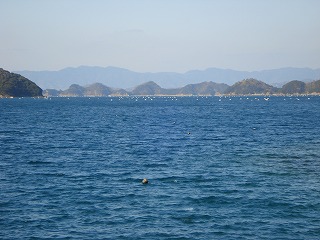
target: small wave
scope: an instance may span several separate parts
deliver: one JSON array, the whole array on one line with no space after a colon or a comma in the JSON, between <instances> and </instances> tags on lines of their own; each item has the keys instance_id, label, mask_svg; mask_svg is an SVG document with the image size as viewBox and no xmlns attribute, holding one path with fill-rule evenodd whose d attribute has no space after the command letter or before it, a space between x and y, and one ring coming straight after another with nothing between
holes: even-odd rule
<instances>
[{"instance_id":1,"label":"small wave","mask_svg":"<svg viewBox=\"0 0 320 240\"><path fill-rule=\"evenodd\" d=\"M188 181L188 179L184 177L176 176L171 176L167 177L159 177L154 179L161 182L173 183L184 182Z\"/></svg>"},{"instance_id":2,"label":"small wave","mask_svg":"<svg viewBox=\"0 0 320 240\"><path fill-rule=\"evenodd\" d=\"M195 209L192 207L186 207L188 208L184 208L181 210L188 211L193 211Z\"/></svg>"},{"instance_id":3,"label":"small wave","mask_svg":"<svg viewBox=\"0 0 320 240\"><path fill-rule=\"evenodd\" d=\"M0 201L0 207L8 207L10 205L10 201Z\"/></svg>"},{"instance_id":4,"label":"small wave","mask_svg":"<svg viewBox=\"0 0 320 240\"><path fill-rule=\"evenodd\" d=\"M203 223L204 223L211 220L209 219L213 219L211 218L213 217L207 214L194 213L192 210L190 215L190 212L184 213L186 214L182 213L181 214L174 217L174 219L186 224Z\"/></svg>"},{"instance_id":5,"label":"small wave","mask_svg":"<svg viewBox=\"0 0 320 240\"><path fill-rule=\"evenodd\" d=\"M158 168L165 167L163 168L168 167L168 164L162 163L148 163L150 164L146 164L145 167L148 168Z\"/></svg>"},{"instance_id":6,"label":"small wave","mask_svg":"<svg viewBox=\"0 0 320 240\"><path fill-rule=\"evenodd\" d=\"M66 173L59 172L55 173L41 172L37 174L45 177L53 177L51 176L58 177L62 177L67 176Z\"/></svg>"},{"instance_id":7,"label":"small wave","mask_svg":"<svg viewBox=\"0 0 320 240\"><path fill-rule=\"evenodd\" d=\"M47 164L51 164L54 162L49 161L39 160L30 160L26 163L33 165L38 165Z\"/></svg>"}]
</instances>

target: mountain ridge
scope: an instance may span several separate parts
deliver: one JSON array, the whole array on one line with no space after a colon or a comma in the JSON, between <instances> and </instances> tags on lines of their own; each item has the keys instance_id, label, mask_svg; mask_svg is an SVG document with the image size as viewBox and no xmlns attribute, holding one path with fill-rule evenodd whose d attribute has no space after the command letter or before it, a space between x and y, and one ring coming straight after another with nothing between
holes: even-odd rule
<instances>
[{"instance_id":1,"label":"mountain ridge","mask_svg":"<svg viewBox=\"0 0 320 240\"><path fill-rule=\"evenodd\" d=\"M188 84L194 84L209 81L231 85L243 79L252 78L258 79L268 84L279 87L292 80L309 81L320 79L320 69L302 68L294 68L290 67L257 71L241 71L229 69L212 68L208 68L204 70L191 70L184 73L170 72L139 72L133 71L123 68L108 66L109 67L87 66L81 66L79 67L70 67L55 71L15 71L15 73L21 74L34 82L43 89L67 89L71 84L88 85L98 82L114 88L118 88L129 89L146 82L152 81L166 88L177 88L182 87Z\"/></svg>"},{"instance_id":2,"label":"mountain ridge","mask_svg":"<svg viewBox=\"0 0 320 240\"><path fill-rule=\"evenodd\" d=\"M178 95L182 96L199 95L207 95L214 96L216 93L221 94L226 88L227 90L228 85L219 83L208 82L204 82L196 84L189 84L181 88L174 88L168 89L160 87L159 85L152 81L147 82L137 86L131 91L127 91L123 89L115 89L104 85L100 83L96 83L89 85L85 86L81 86L77 84L72 84L68 89L63 91L59 91L54 89L47 89L44 91L44 95L50 97L50 96L71 97L91 97L108 96L126 96L130 95L139 96L149 96Z\"/></svg>"},{"instance_id":3,"label":"mountain ridge","mask_svg":"<svg viewBox=\"0 0 320 240\"><path fill-rule=\"evenodd\" d=\"M66 91L60 91L53 89L46 89L43 94L48 97L52 96L61 97L92 97L115 96L194 96L239 95L309 95L320 95L320 80L318 80L306 83L301 81L295 80L289 82L282 86L282 88L278 88L256 79L251 78L249 79L244 79L235 83L231 86L222 83L206 82L195 84L189 84L181 88L166 89L161 87L155 82L151 81L138 85L131 91L127 91L123 89L116 89L108 87L100 83L96 83L86 86L81 86L77 84L72 84Z\"/></svg>"},{"instance_id":4,"label":"mountain ridge","mask_svg":"<svg viewBox=\"0 0 320 240\"><path fill-rule=\"evenodd\" d=\"M223 94L226 95L284 95L320 95L320 80L316 80L311 82L306 83L302 81L294 80L287 83L280 88L275 87L258 80L252 78L248 79L245 79L236 83L231 86L229 86Z\"/></svg>"}]
</instances>

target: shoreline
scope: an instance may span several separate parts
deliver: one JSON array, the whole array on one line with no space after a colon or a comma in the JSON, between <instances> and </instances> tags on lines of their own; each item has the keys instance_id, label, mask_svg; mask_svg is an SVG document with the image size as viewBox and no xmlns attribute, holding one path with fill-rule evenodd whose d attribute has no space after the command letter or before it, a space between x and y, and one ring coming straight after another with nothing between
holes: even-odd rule
<instances>
[{"instance_id":1,"label":"shoreline","mask_svg":"<svg viewBox=\"0 0 320 240\"><path fill-rule=\"evenodd\" d=\"M301 97L320 96L320 92L315 94L256 94L236 95L232 94L224 95L118 95L98 96L48 96L28 97L22 97L4 96L0 96L0 99L13 99L20 98L18 99L27 98L41 99L56 98L112 98L116 97L121 98L128 98L149 97L173 97L177 98L188 97L215 97L219 98L228 97Z\"/></svg>"}]
</instances>

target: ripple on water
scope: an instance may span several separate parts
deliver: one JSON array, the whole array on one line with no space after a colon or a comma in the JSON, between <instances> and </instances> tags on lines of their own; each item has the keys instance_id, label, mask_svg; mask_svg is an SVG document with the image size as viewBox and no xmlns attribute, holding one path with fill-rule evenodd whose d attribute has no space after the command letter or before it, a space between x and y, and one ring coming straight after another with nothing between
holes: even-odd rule
<instances>
[{"instance_id":1,"label":"ripple on water","mask_svg":"<svg viewBox=\"0 0 320 240\"><path fill-rule=\"evenodd\" d=\"M80 98L40 100L35 103L32 99L11 100L10 107L0 98L2 123L0 127L0 239L44 238L59 239L235 239L315 239L319 238L320 190L319 113L320 99L315 97L307 101L284 100L270 96L269 101L257 101L253 98L245 99L235 98L230 99L209 98L119 98L113 97L113 101L103 98ZM142 178L148 178L149 184L141 184Z\"/></svg>"}]
</instances>

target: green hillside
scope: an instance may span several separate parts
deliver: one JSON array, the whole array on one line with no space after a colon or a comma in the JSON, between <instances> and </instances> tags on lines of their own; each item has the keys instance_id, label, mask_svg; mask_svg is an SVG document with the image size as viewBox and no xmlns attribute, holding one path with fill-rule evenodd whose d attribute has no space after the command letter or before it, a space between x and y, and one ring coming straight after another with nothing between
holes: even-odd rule
<instances>
[{"instance_id":1,"label":"green hillside","mask_svg":"<svg viewBox=\"0 0 320 240\"><path fill-rule=\"evenodd\" d=\"M42 89L39 87L34 83L28 79L18 74L12 73L1 68L0 69L0 97L37 97L42 96Z\"/></svg>"},{"instance_id":2,"label":"green hillside","mask_svg":"<svg viewBox=\"0 0 320 240\"><path fill-rule=\"evenodd\" d=\"M272 94L278 91L276 88L261 81L255 80L257 79L246 79L238 82L228 88L227 89L224 93L225 94L243 95L260 94Z\"/></svg>"}]
</instances>

